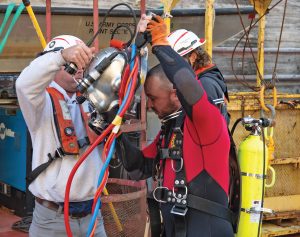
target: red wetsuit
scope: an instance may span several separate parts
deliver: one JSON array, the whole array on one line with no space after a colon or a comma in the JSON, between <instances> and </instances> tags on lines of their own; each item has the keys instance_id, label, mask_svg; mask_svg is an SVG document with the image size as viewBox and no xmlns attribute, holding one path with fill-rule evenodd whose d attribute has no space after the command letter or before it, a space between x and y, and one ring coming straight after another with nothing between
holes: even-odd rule
<instances>
[{"instance_id":1,"label":"red wetsuit","mask_svg":"<svg viewBox=\"0 0 300 237\"><path fill-rule=\"evenodd\" d=\"M188 64L174 51L168 46L156 46L153 51L161 63L165 73L176 89L185 114L183 129L183 157L185 173L185 177L187 182L188 193L216 202L227 207L228 203L229 171L229 164L228 157L230 145L230 140L228 134L227 126L224 118L217 107L208 101L207 96L201 84ZM190 208L186 214L187 232L187 237L233 237L233 231L230 223L225 220L194 209ZM124 136L119 140L123 140L123 153L129 158L122 158L124 166L129 172L134 179L138 179L147 178L152 176L153 166L154 161L158 154L158 149L159 133L153 143L148 146L141 152L128 143ZM160 207L163 216L166 236L171 237L175 236L175 224L173 216L170 212L173 205L170 203L163 203ZM172 190L174 183L175 173L171 165L171 159L166 159L163 171L163 182L162 186ZM166 132L165 137L171 137L172 129L175 125L175 118L166 124ZM162 142L162 146L164 146L165 138Z\"/></svg>"}]
</instances>

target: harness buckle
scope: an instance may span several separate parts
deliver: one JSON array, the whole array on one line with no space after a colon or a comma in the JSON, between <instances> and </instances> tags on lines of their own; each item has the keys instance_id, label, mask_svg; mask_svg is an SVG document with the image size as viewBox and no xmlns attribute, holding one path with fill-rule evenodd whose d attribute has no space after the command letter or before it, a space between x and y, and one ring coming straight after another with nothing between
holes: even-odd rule
<instances>
[{"instance_id":1,"label":"harness buckle","mask_svg":"<svg viewBox=\"0 0 300 237\"><path fill-rule=\"evenodd\" d=\"M185 193L183 194L178 194L176 195L175 190L174 186L172 190L173 196L179 203L186 199L187 197L188 190L186 185L184 185L183 188L185 188Z\"/></svg>"},{"instance_id":2,"label":"harness buckle","mask_svg":"<svg viewBox=\"0 0 300 237\"><path fill-rule=\"evenodd\" d=\"M85 147L86 146L90 145L91 144L89 138L88 137L84 137L84 138L77 140L78 145L80 149Z\"/></svg>"},{"instance_id":3,"label":"harness buckle","mask_svg":"<svg viewBox=\"0 0 300 237\"><path fill-rule=\"evenodd\" d=\"M163 203L167 203L167 200L163 200L163 196L167 197L166 196L165 194L164 196L164 192L167 193L168 193L169 189L167 187L159 186L160 187L156 187L153 192L153 198L158 202ZM160 196L159 198L157 197Z\"/></svg>"},{"instance_id":4,"label":"harness buckle","mask_svg":"<svg viewBox=\"0 0 300 237\"><path fill-rule=\"evenodd\" d=\"M61 147L59 148L57 148L56 151L57 156L61 158L66 155L64 153L64 152Z\"/></svg>"},{"instance_id":5,"label":"harness buckle","mask_svg":"<svg viewBox=\"0 0 300 237\"><path fill-rule=\"evenodd\" d=\"M174 161L172 158L171 162L171 166L173 171L177 173L181 171L183 167L183 159L181 156L180 161L180 167L178 169L174 168ZM177 159L176 162L178 161Z\"/></svg>"},{"instance_id":6,"label":"harness buckle","mask_svg":"<svg viewBox=\"0 0 300 237\"><path fill-rule=\"evenodd\" d=\"M187 207L183 207L176 205L174 205L171 210L171 213L177 215L181 216L185 216L188 210L188 209Z\"/></svg>"}]
</instances>

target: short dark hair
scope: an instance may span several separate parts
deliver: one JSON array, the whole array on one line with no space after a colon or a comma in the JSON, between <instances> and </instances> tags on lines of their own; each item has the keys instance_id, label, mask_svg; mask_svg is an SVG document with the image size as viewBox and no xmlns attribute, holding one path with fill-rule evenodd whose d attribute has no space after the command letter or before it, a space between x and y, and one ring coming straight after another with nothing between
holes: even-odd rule
<instances>
[{"instance_id":1,"label":"short dark hair","mask_svg":"<svg viewBox=\"0 0 300 237\"><path fill-rule=\"evenodd\" d=\"M152 77L158 77L160 80L163 86L167 89L172 89L173 87L172 83L170 82L168 78L164 72L163 68L162 68L161 64L157 64L157 65L151 68L147 73L145 83L145 87L147 83L147 80Z\"/></svg>"},{"instance_id":2,"label":"short dark hair","mask_svg":"<svg viewBox=\"0 0 300 237\"><path fill-rule=\"evenodd\" d=\"M160 78L164 78L163 77L167 79L166 75L165 74L161 65L162 64L158 64L156 65L150 69L147 73L146 79L153 76L159 76Z\"/></svg>"}]
</instances>

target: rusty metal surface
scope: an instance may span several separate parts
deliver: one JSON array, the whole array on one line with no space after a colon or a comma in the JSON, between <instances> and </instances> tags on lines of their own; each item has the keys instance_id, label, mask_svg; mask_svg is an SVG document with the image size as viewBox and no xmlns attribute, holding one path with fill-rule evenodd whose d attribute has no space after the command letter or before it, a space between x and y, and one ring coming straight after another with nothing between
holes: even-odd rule
<instances>
[{"instance_id":1,"label":"rusty metal surface","mask_svg":"<svg viewBox=\"0 0 300 237\"><path fill-rule=\"evenodd\" d=\"M294 107L290 106L287 104L279 104L276 108L276 112L274 132L275 152L275 159L291 158L300 157L300 151L298 147L300 143L300 105L298 104ZM261 111L259 103L259 97L257 93L239 93L230 96L230 101L228 109L231 115L231 123L229 127L231 128L234 122L239 118L244 117L250 115L256 118L261 118ZM242 140L249 134L241 125L238 125L235 132L234 138L238 146ZM278 95L278 101L282 101L285 102L294 100L298 101L300 97L300 94L296 95L283 95ZM267 95L265 99L267 104L272 104L273 99L271 95ZM270 114L266 113L265 114L266 117L270 116Z\"/></svg>"},{"instance_id":2,"label":"rusty metal surface","mask_svg":"<svg viewBox=\"0 0 300 237\"><path fill-rule=\"evenodd\" d=\"M137 182L135 181L122 179L110 178L106 186L109 195L100 197L103 205L101 209L104 220L104 224L106 232L109 237L130 237L135 236L140 237L144 236L145 227L146 223L146 192L145 181L141 181Z\"/></svg>"},{"instance_id":3,"label":"rusty metal surface","mask_svg":"<svg viewBox=\"0 0 300 237\"><path fill-rule=\"evenodd\" d=\"M276 171L276 181L273 187L271 188L266 188L265 191L265 197L274 197L283 196L296 195L300 195L300 172L299 163L298 165L292 164L288 164L284 165L273 165L273 167ZM269 176L265 182L270 183Z\"/></svg>"},{"instance_id":4,"label":"rusty metal surface","mask_svg":"<svg viewBox=\"0 0 300 237\"><path fill-rule=\"evenodd\" d=\"M35 57L38 52L42 51L41 47L32 24L27 14L22 14L13 29L9 37L3 52L0 56L0 72L20 72ZM55 36L63 34L69 34L77 36L86 42L93 36L93 19L92 14L87 12L86 15L72 15L70 12L67 16L59 12L52 16L52 36ZM229 15L216 13L218 14L215 20L214 37L214 47L228 38L242 30L237 14L231 14ZM204 36L204 12L199 10L199 15L173 15L171 29L185 28L193 31L200 36ZM108 18L99 37L99 45L100 49L109 46L109 42L112 30L118 25L122 23L133 25L133 17L120 15L118 16ZM117 31L116 36L119 39L126 41L129 39L130 35L128 29L122 28ZM45 35L45 31L46 19L44 14L39 14L35 13L37 19ZM149 60L150 66L154 66L157 62L153 55L150 55ZM247 14L243 14L243 18L247 25L250 21ZM4 12L0 12L0 19L4 18ZM103 15L99 15L99 22L101 22Z\"/></svg>"}]
</instances>

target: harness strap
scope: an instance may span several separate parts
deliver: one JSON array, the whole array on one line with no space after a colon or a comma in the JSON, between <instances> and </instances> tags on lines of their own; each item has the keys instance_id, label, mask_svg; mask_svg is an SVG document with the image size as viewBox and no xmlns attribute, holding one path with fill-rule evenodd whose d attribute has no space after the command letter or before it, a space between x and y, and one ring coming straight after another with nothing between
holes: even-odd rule
<instances>
[{"instance_id":1,"label":"harness strap","mask_svg":"<svg viewBox=\"0 0 300 237\"><path fill-rule=\"evenodd\" d=\"M159 207L159 203L150 196L151 197L147 197L148 211L150 220L151 234L152 237L157 237L161 236L162 230L162 225L160 212ZM151 193L152 195L152 192Z\"/></svg>"},{"instance_id":2,"label":"harness strap","mask_svg":"<svg viewBox=\"0 0 300 237\"><path fill-rule=\"evenodd\" d=\"M216 202L197 196L190 194L189 194L187 199L188 205L189 207L206 213L223 219L226 220L231 223L233 222L232 213L229 208L226 207Z\"/></svg>"},{"instance_id":3,"label":"harness strap","mask_svg":"<svg viewBox=\"0 0 300 237\"><path fill-rule=\"evenodd\" d=\"M37 167L26 176L26 180L28 183L28 185L32 183L43 171L47 169L47 167L51 164L54 159L56 159L56 158L51 156L49 152L48 154L49 160L45 163L44 163Z\"/></svg>"},{"instance_id":4,"label":"harness strap","mask_svg":"<svg viewBox=\"0 0 300 237\"><path fill-rule=\"evenodd\" d=\"M182 126L184 122L185 114L183 111L182 114L176 119L176 123L173 129L174 138L171 142L173 143L170 152L170 157L172 160L172 168L175 173L175 178L172 193L175 200L174 206L172 207L171 212L174 216L175 228L175 237L186 237L187 230L186 225L186 215L188 208L187 204L188 190L186 180L186 176L184 167L183 154L183 135Z\"/></svg>"},{"instance_id":5,"label":"harness strap","mask_svg":"<svg viewBox=\"0 0 300 237\"><path fill-rule=\"evenodd\" d=\"M192 208L197 210L223 219L226 220L231 223L234 221L234 216L232 212L229 208L218 203L198 196L189 193L186 200L187 202L187 208ZM173 203L177 201L173 199L175 198L170 198L170 192L172 193L171 191L166 188L162 189L158 192L156 192L156 199L163 203ZM182 214L183 215L186 210L184 205L177 205L177 208L173 208L171 212L176 212L177 216L178 215Z\"/></svg>"},{"instance_id":6,"label":"harness strap","mask_svg":"<svg viewBox=\"0 0 300 237\"><path fill-rule=\"evenodd\" d=\"M28 183L28 185L32 183L41 173L49 167L52 162L58 158L62 158L66 155L61 147L60 147L58 148L57 148L53 157L49 152L48 155L47 155L49 159L47 162L40 165L30 172L26 177L26 179ZM78 140L77 142L80 149L88 145L90 145L90 142L88 137L84 137L84 138Z\"/></svg>"}]
</instances>

